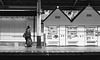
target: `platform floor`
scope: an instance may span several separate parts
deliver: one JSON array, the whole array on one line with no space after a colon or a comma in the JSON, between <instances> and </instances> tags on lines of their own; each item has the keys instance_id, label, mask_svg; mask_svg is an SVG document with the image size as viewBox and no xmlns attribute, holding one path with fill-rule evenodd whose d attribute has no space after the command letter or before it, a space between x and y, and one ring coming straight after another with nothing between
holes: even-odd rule
<instances>
[{"instance_id":1,"label":"platform floor","mask_svg":"<svg viewBox=\"0 0 100 60\"><path fill-rule=\"evenodd\" d=\"M100 47L73 47L75 46L71 47L73 46L69 47L43 47L42 45L42 48L36 48L36 46L29 47L19 46L18 47L12 46L0 46L0 52L100 52Z\"/></svg>"},{"instance_id":2,"label":"platform floor","mask_svg":"<svg viewBox=\"0 0 100 60\"><path fill-rule=\"evenodd\" d=\"M11 46L0 46L0 55L99 55L100 57L100 47L71 47L73 46L69 47L48 47L36 48L36 46L28 47L21 46L17 47Z\"/></svg>"}]
</instances>

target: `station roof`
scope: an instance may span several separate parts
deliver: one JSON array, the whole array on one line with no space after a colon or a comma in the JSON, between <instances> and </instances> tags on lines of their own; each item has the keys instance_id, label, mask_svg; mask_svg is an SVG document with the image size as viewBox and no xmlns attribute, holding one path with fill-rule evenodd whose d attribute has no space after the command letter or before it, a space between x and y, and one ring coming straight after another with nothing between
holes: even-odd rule
<instances>
[{"instance_id":1,"label":"station roof","mask_svg":"<svg viewBox=\"0 0 100 60\"><path fill-rule=\"evenodd\" d=\"M81 9L85 6L89 5L89 4L95 8L95 9L100 10L99 6L100 8L100 0L41 0L42 4L42 9L55 9L56 6L60 6L61 9L71 9L69 10L74 9ZM6 9L4 8L8 9L6 8L13 9L27 9L36 10L37 0L0 0L1 4L0 2L0 8Z\"/></svg>"},{"instance_id":2,"label":"station roof","mask_svg":"<svg viewBox=\"0 0 100 60\"><path fill-rule=\"evenodd\" d=\"M89 5L95 9L95 10L99 10L100 12L100 0L41 0L41 4L42 8L41 6L42 10L53 10L58 6L59 6L61 10L80 10ZM10 9L20 10L18 9L26 10L30 10L34 12L35 13L36 13L37 7L37 0L0 0L0 9L6 9L4 10Z\"/></svg>"}]
</instances>

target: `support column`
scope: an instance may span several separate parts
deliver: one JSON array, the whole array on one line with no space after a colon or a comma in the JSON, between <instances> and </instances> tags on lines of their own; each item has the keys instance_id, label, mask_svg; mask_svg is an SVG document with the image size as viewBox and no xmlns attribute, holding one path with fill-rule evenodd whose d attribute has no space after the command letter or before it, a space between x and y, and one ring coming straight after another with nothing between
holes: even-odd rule
<instances>
[{"instance_id":1,"label":"support column","mask_svg":"<svg viewBox=\"0 0 100 60\"><path fill-rule=\"evenodd\" d=\"M35 15L33 18L33 42L35 42L36 33L35 35L36 30L34 29L37 27L35 27L37 23L35 23L36 19L35 20Z\"/></svg>"},{"instance_id":2,"label":"support column","mask_svg":"<svg viewBox=\"0 0 100 60\"><path fill-rule=\"evenodd\" d=\"M41 0L37 0L37 46L35 47L39 48L42 48L41 43Z\"/></svg>"}]
</instances>

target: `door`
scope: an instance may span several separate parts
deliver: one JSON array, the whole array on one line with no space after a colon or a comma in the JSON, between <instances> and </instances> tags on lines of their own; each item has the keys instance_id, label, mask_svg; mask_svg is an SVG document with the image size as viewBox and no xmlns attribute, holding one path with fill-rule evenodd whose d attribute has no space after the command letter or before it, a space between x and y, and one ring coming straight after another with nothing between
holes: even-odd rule
<instances>
[{"instance_id":1,"label":"door","mask_svg":"<svg viewBox=\"0 0 100 60\"><path fill-rule=\"evenodd\" d=\"M85 26L83 25L79 25L77 29L78 31L77 30L78 42L78 46L84 46L84 40L85 36L84 29Z\"/></svg>"},{"instance_id":2,"label":"door","mask_svg":"<svg viewBox=\"0 0 100 60\"><path fill-rule=\"evenodd\" d=\"M66 44L65 39L65 26L60 26L60 46L65 46L65 42Z\"/></svg>"},{"instance_id":3,"label":"door","mask_svg":"<svg viewBox=\"0 0 100 60\"><path fill-rule=\"evenodd\" d=\"M100 46L100 26L99 24L98 29L97 35L98 39L98 46Z\"/></svg>"}]
</instances>

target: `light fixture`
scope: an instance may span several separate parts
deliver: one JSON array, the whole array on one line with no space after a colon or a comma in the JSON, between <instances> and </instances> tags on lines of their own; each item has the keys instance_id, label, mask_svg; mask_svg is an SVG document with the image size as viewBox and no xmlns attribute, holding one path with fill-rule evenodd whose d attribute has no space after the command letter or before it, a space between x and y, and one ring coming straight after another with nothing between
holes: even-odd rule
<instances>
[{"instance_id":1,"label":"light fixture","mask_svg":"<svg viewBox=\"0 0 100 60\"><path fill-rule=\"evenodd\" d=\"M5 10L1 9L0 11L31 11L29 10Z\"/></svg>"}]
</instances>

